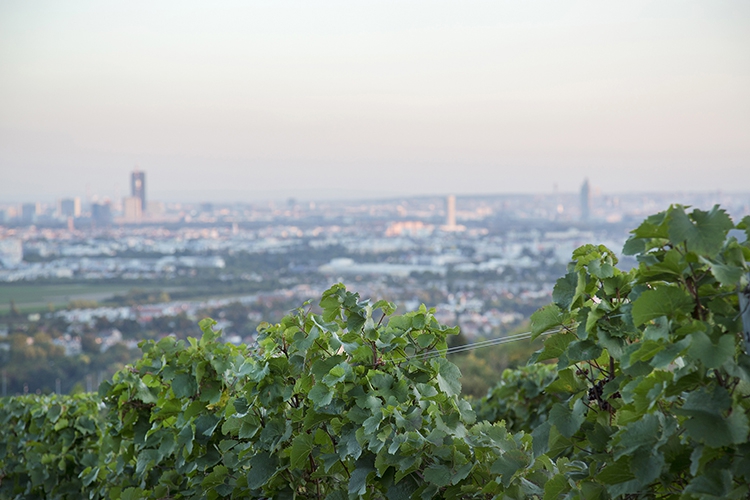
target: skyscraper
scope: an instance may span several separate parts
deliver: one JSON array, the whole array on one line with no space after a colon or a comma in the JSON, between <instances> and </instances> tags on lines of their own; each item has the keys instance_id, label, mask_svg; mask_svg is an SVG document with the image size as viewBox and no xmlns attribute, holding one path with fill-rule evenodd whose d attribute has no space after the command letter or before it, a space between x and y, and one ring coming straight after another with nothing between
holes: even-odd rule
<instances>
[{"instance_id":1,"label":"skyscraper","mask_svg":"<svg viewBox=\"0 0 750 500\"><path fill-rule=\"evenodd\" d=\"M140 199L141 205L141 212L145 212L147 207L146 202L145 172L142 172L138 170L134 170L131 175L131 195L132 197Z\"/></svg>"},{"instance_id":2,"label":"skyscraper","mask_svg":"<svg viewBox=\"0 0 750 500\"><path fill-rule=\"evenodd\" d=\"M79 197L74 198L64 199L60 200L59 204L58 211L61 216L68 217L81 217L81 201Z\"/></svg>"},{"instance_id":3,"label":"skyscraper","mask_svg":"<svg viewBox=\"0 0 750 500\"><path fill-rule=\"evenodd\" d=\"M581 187L580 196L581 221L588 221L590 216L590 202L591 198L590 187L587 177Z\"/></svg>"},{"instance_id":4,"label":"skyscraper","mask_svg":"<svg viewBox=\"0 0 750 500\"><path fill-rule=\"evenodd\" d=\"M24 203L21 208L21 218L22 222L26 224L30 224L36 222L37 216L41 214L41 207L39 203Z\"/></svg>"},{"instance_id":5,"label":"skyscraper","mask_svg":"<svg viewBox=\"0 0 750 500\"><path fill-rule=\"evenodd\" d=\"M123 214L125 219L130 222L139 221L142 216L142 203L140 198L134 197L127 197L123 199Z\"/></svg>"},{"instance_id":6,"label":"skyscraper","mask_svg":"<svg viewBox=\"0 0 750 500\"><path fill-rule=\"evenodd\" d=\"M103 227L108 226L111 222L111 207L109 201L106 201L101 203L93 203L91 206L91 214L92 224L96 227Z\"/></svg>"},{"instance_id":7,"label":"skyscraper","mask_svg":"<svg viewBox=\"0 0 750 500\"><path fill-rule=\"evenodd\" d=\"M452 228L456 227L456 200L455 195L450 195L447 197L446 212L446 226Z\"/></svg>"}]
</instances>

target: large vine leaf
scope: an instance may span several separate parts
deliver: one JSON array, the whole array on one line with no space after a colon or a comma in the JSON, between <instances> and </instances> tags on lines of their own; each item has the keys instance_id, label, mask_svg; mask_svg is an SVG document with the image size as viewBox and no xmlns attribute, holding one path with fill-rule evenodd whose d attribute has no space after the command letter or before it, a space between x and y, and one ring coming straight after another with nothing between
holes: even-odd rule
<instances>
[{"instance_id":1,"label":"large vine leaf","mask_svg":"<svg viewBox=\"0 0 750 500\"><path fill-rule=\"evenodd\" d=\"M450 396L454 396L460 394L461 390L461 373L458 367L454 364L442 358L438 358L437 361L439 367L438 372L437 379L440 389Z\"/></svg>"},{"instance_id":2,"label":"large vine leaf","mask_svg":"<svg viewBox=\"0 0 750 500\"><path fill-rule=\"evenodd\" d=\"M662 286L657 288L644 291L635 301L632 308L632 313L633 321L636 326L640 326L649 321L663 316L672 317L677 313L689 314L692 310L694 306L693 300L688 293L684 290L675 286Z\"/></svg>"},{"instance_id":3,"label":"large vine leaf","mask_svg":"<svg viewBox=\"0 0 750 500\"><path fill-rule=\"evenodd\" d=\"M561 310L557 304L550 304L538 310L532 314L530 319L531 323L532 340L538 337L538 336L554 327L561 325L563 321L563 315Z\"/></svg>"},{"instance_id":4,"label":"large vine leaf","mask_svg":"<svg viewBox=\"0 0 750 500\"><path fill-rule=\"evenodd\" d=\"M717 254L723 245L726 234L734 225L726 212L717 205L707 212L696 209L688 216L682 207L678 206L672 208L669 215L669 238L674 245L685 244L688 250L702 255L713 256Z\"/></svg>"},{"instance_id":5,"label":"large vine leaf","mask_svg":"<svg viewBox=\"0 0 750 500\"><path fill-rule=\"evenodd\" d=\"M291 467L294 469L300 469L306 466L308 458L312 451L314 444L314 436L307 433L303 433L298 435L293 439L292 443L290 459L291 461Z\"/></svg>"},{"instance_id":6,"label":"large vine leaf","mask_svg":"<svg viewBox=\"0 0 750 500\"><path fill-rule=\"evenodd\" d=\"M731 407L732 401L728 392L723 387L714 387L712 388L703 388L689 394L681 408L675 410L676 414L688 417L683 423L689 435L698 442L714 447L719 447L746 442L748 438L748 418L743 412L733 412L727 418L723 415Z\"/></svg>"},{"instance_id":7,"label":"large vine leaf","mask_svg":"<svg viewBox=\"0 0 750 500\"><path fill-rule=\"evenodd\" d=\"M246 476L247 484L250 489L260 489L277 473L278 459L274 456L266 452L262 452L254 455L249 461L250 469Z\"/></svg>"},{"instance_id":8,"label":"large vine leaf","mask_svg":"<svg viewBox=\"0 0 750 500\"><path fill-rule=\"evenodd\" d=\"M575 402L572 409L565 403L559 403L554 405L551 410L549 420L551 424L557 428L562 435L568 438L572 437L579 429L585 418L585 406L582 400L578 398Z\"/></svg>"}]
</instances>

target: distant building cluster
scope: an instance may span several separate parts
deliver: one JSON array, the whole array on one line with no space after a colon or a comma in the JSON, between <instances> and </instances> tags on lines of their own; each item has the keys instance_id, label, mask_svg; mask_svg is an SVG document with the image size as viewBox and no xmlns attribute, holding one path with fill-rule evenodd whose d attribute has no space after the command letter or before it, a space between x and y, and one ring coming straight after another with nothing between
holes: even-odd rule
<instances>
[{"instance_id":1,"label":"distant building cluster","mask_svg":"<svg viewBox=\"0 0 750 500\"><path fill-rule=\"evenodd\" d=\"M69 197L60 199L54 204L47 204L40 202L23 203L19 206L0 204L0 225L20 226L65 227L70 230L86 228L105 228L115 224L126 223L130 224L147 221L147 215L153 213L159 216L163 211L160 203L154 203L152 208L147 204L146 191L146 173L137 169L130 174L130 196L123 197L119 205L111 200L94 197L83 202L81 197Z\"/></svg>"}]
</instances>

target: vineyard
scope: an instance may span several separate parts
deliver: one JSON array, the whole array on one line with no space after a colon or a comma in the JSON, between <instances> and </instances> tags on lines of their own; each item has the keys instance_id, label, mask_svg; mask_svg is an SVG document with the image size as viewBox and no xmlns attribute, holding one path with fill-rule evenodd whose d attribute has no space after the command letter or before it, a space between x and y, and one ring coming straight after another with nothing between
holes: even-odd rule
<instances>
[{"instance_id":1,"label":"vineyard","mask_svg":"<svg viewBox=\"0 0 750 500\"><path fill-rule=\"evenodd\" d=\"M674 206L645 220L627 241L623 253L637 257L638 267L620 271L615 253L603 246L585 245L574 252L567 274L556 282L552 303L531 315L532 338L544 335L544 346L524 368L503 372L501 382L479 401L461 397L460 370L445 357L449 337L459 330L438 323L427 307L399 316L387 301L370 303L338 283L325 292L315 308L307 303L275 324L261 324L257 346L235 346L220 342L212 320L201 321L202 339L144 341L142 358L101 385L98 394L7 397L0 405L0 498L17 499L317 498L321 499L552 498L747 498L750 493L750 359L744 339L740 295L749 291L750 216L736 225L721 208L703 211Z\"/></svg>"}]
</instances>

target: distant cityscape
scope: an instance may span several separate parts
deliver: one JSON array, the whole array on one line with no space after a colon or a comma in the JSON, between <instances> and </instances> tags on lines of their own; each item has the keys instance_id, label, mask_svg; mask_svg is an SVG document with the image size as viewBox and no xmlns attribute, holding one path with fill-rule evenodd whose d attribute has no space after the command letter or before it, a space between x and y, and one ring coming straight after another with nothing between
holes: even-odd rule
<instances>
[{"instance_id":1,"label":"distant cityscape","mask_svg":"<svg viewBox=\"0 0 750 500\"><path fill-rule=\"evenodd\" d=\"M148 198L148 173L137 169L130 174L130 195L120 200L60 199L55 205L37 202L20 205L0 204L0 354L5 351L4 366L11 362L13 349L29 349L47 341L59 356L102 355L117 344L132 352L138 340L169 335L198 335L197 320L208 315L218 320L228 342L253 343L258 323L278 320L288 311L318 296L333 283L342 282L363 297L393 301L403 310L413 310L422 303L435 308L441 322L459 325L466 338L497 337L521 327L535 309L549 302L555 280L564 273L573 250L584 243L604 244L619 254L629 233L644 217L678 203L706 209L718 203L736 220L750 214L750 193L642 193L604 194L586 179L577 193L509 194L475 196L447 195L360 201L295 201L252 203L191 202L164 203ZM17 374L8 391L30 384ZM635 264L626 257L620 263L626 268ZM98 369L97 381L109 365Z\"/></svg>"}]
</instances>

